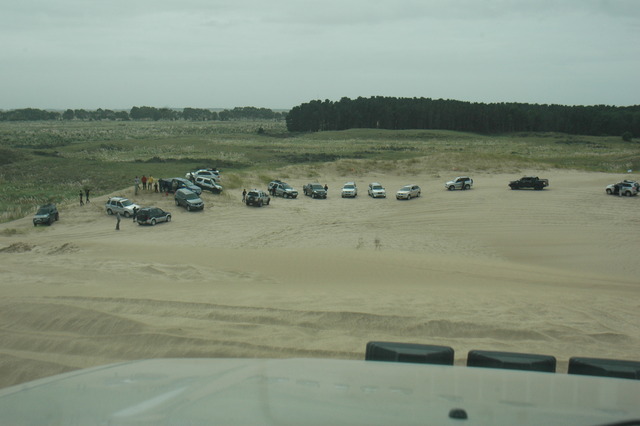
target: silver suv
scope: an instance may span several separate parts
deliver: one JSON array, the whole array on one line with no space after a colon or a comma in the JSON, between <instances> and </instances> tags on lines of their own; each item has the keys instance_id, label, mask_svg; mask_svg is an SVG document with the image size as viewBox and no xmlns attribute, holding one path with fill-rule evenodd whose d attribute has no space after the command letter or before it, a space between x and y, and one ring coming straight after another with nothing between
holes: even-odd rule
<instances>
[{"instance_id":1,"label":"silver suv","mask_svg":"<svg viewBox=\"0 0 640 426\"><path fill-rule=\"evenodd\" d=\"M342 198L346 198L348 197L353 198L357 197L357 187L355 183L356 182L347 182L343 186L341 194Z\"/></svg>"},{"instance_id":2,"label":"silver suv","mask_svg":"<svg viewBox=\"0 0 640 426\"><path fill-rule=\"evenodd\" d=\"M199 176L195 178L194 184L204 190L209 190L213 193L217 194L222 193L223 189L213 178L207 177Z\"/></svg>"},{"instance_id":3,"label":"silver suv","mask_svg":"<svg viewBox=\"0 0 640 426\"><path fill-rule=\"evenodd\" d=\"M469 190L473 185L473 180L467 176L457 177L454 179L445 183L445 187L449 190L454 190L458 189L463 190Z\"/></svg>"},{"instance_id":4,"label":"silver suv","mask_svg":"<svg viewBox=\"0 0 640 426\"><path fill-rule=\"evenodd\" d=\"M204 202L197 194L190 190L185 188L181 188L176 191L174 197L176 206L184 206L188 211L197 210L204 210Z\"/></svg>"},{"instance_id":5,"label":"silver suv","mask_svg":"<svg viewBox=\"0 0 640 426\"><path fill-rule=\"evenodd\" d=\"M133 215L134 207L138 210L140 209L140 206L134 203L127 198L119 197L112 197L107 200L105 207L107 214L111 215L119 213L125 217L129 217Z\"/></svg>"},{"instance_id":6,"label":"silver suv","mask_svg":"<svg viewBox=\"0 0 640 426\"><path fill-rule=\"evenodd\" d=\"M251 205L261 207L264 205L270 205L270 199L269 195L265 192L261 190L255 189L251 189L247 194L245 198L245 205Z\"/></svg>"},{"instance_id":7,"label":"silver suv","mask_svg":"<svg viewBox=\"0 0 640 426\"><path fill-rule=\"evenodd\" d=\"M269 193L275 196L280 196L284 198L297 198L299 192L285 182L278 180L274 180L268 184Z\"/></svg>"}]
</instances>

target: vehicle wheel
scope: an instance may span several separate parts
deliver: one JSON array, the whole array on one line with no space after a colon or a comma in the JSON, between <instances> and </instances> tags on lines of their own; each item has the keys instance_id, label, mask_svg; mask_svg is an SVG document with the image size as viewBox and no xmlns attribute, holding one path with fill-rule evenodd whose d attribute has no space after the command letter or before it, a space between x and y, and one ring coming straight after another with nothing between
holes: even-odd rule
<instances>
[{"instance_id":1,"label":"vehicle wheel","mask_svg":"<svg viewBox=\"0 0 640 426\"><path fill-rule=\"evenodd\" d=\"M126 211L125 211L123 215L124 215L125 218L129 218L130 217L130 213Z\"/></svg>"},{"instance_id":2,"label":"vehicle wheel","mask_svg":"<svg viewBox=\"0 0 640 426\"><path fill-rule=\"evenodd\" d=\"M452 185L448 187L448 190L451 191L455 190L455 186L453 185Z\"/></svg>"},{"instance_id":3,"label":"vehicle wheel","mask_svg":"<svg viewBox=\"0 0 640 426\"><path fill-rule=\"evenodd\" d=\"M113 215L113 213L111 209L107 209L107 214L109 215Z\"/></svg>"},{"instance_id":4,"label":"vehicle wheel","mask_svg":"<svg viewBox=\"0 0 640 426\"><path fill-rule=\"evenodd\" d=\"M469 190L470 189L470 185L468 184L467 184L464 186L465 190Z\"/></svg>"},{"instance_id":5,"label":"vehicle wheel","mask_svg":"<svg viewBox=\"0 0 640 426\"><path fill-rule=\"evenodd\" d=\"M258 207L262 207L263 205L263 203L261 199L258 203Z\"/></svg>"},{"instance_id":6,"label":"vehicle wheel","mask_svg":"<svg viewBox=\"0 0 640 426\"><path fill-rule=\"evenodd\" d=\"M608 195L612 195L612 190L608 188L607 187L606 192Z\"/></svg>"},{"instance_id":7,"label":"vehicle wheel","mask_svg":"<svg viewBox=\"0 0 640 426\"><path fill-rule=\"evenodd\" d=\"M407 196L407 200L410 200L411 199L411 195L410 194Z\"/></svg>"},{"instance_id":8,"label":"vehicle wheel","mask_svg":"<svg viewBox=\"0 0 640 426\"><path fill-rule=\"evenodd\" d=\"M35 223L32 224L34 225L32 226L37 227L37 224Z\"/></svg>"},{"instance_id":9,"label":"vehicle wheel","mask_svg":"<svg viewBox=\"0 0 640 426\"><path fill-rule=\"evenodd\" d=\"M171 222L171 217L169 214L167 217L167 221L166 219L167 222Z\"/></svg>"},{"instance_id":10,"label":"vehicle wheel","mask_svg":"<svg viewBox=\"0 0 640 426\"><path fill-rule=\"evenodd\" d=\"M157 219L153 218L150 223L153 227L154 226L156 225L156 220Z\"/></svg>"},{"instance_id":11,"label":"vehicle wheel","mask_svg":"<svg viewBox=\"0 0 640 426\"><path fill-rule=\"evenodd\" d=\"M52 219L51 217L48 221L48 226L51 226L54 221L53 217Z\"/></svg>"},{"instance_id":12,"label":"vehicle wheel","mask_svg":"<svg viewBox=\"0 0 640 426\"><path fill-rule=\"evenodd\" d=\"M175 201L176 206L179 206L179 202L180 201L176 200Z\"/></svg>"},{"instance_id":13,"label":"vehicle wheel","mask_svg":"<svg viewBox=\"0 0 640 426\"><path fill-rule=\"evenodd\" d=\"M626 196L631 197L632 195L633 194L629 191L628 190L625 194Z\"/></svg>"},{"instance_id":14,"label":"vehicle wheel","mask_svg":"<svg viewBox=\"0 0 640 426\"><path fill-rule=\"evenodd\" d=\"M270 205L270 199L268 199L266 203L266 205Z\"/></svg>"},{"instance_id":15,"label":"vehicle wheel","mask_svg":"<svg viewBox=\"0 0 640 426\"><path fill-rule=\"evenodd\" d=\"M189 205L187 205L187 211L191 211L191 206Z\"/></svg>"},{"instance_id":16,"label":"vehicle wheel","mask_svg":"<svg viewBox=\"0 0 640 426\"><path fill-rule=\"evenodd\" d=\"M59 219L59 213L56 213L55 220L56 221L60 220Z\"/></svg>"},{"instance_id":17,"label":"vehicle wheel","mask_svg":"<svg viewBox=\"0 0 640 426\"><path fill-rule=\"evenodd\" d=\"M421 192L418 192L417 195L417 197L420 197L421 196Z\"/></svg>"}]
</instances>

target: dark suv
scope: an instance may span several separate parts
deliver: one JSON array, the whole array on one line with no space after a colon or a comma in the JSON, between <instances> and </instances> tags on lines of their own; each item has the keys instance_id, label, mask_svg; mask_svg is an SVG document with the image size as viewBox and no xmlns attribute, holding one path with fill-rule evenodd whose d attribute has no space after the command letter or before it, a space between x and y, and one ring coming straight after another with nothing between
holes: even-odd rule
<instances>
[{"instance_id":1,"label":"dark suv","mask_svg":"<svg viewBox=\"0 0 640 426\"><path fill-rule=\"evenodd\" d=\"M157 207L147 207L139 210L136 217L136 220L139 225L148 224L153 226L160 222L171 222L171 214Z\"/></svg>"},{"instance_id":2,"label":"dark suv","mask_svg":"<svg viewBox=\"0 0 640 426\"><path fill-rule=\"evenodd\" d=\"M245 201L246 205L251 205L261 207L266 204L269 205L270 201L269 195L265 192L261 190L253 189L248 192L246 196Z\"/></svg>"},{"instance_id":3,"label":"dark suv","mask_svg":"<svg viewBox=\"0 0 640 426\"><path fill-rule=\"evenodd\" d=\"M42 205L38 210L34 216L33 221L33 225L36 226L39 224L44 224L51 225L55 221L59 221L59 213L55 204L51 203L51 204Z\"/></svg>"}]
</instances>

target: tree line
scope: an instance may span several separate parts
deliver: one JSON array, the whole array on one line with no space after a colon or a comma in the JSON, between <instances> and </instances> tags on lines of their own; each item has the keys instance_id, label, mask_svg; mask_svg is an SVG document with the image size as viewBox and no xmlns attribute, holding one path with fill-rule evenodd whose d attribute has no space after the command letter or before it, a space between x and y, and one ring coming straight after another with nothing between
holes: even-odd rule
<instances>
[{"instance_id":1,"label":"tree line","mask_svg":"<svg viewBox=\"0 0 640 426\"><path fill-rule=\"evenodd\" d=\"M351 99L344 97L338 102L316 100L304 103L291 109L286 117L287 129L292 132L311 132L331 130L343 130L351 128L410 129L438 129L491 134L518 132L559 132L571 134L620 136L624 134L640 136L640 105L621 107L603 105L587 106L574 106L516 103L476 103L453 100L422 98L375 97Z\"/></svg>"},{"instance_id":2,"label":"tree line","mask_svg":"<svg viewBox=\"0 0 640 426\"><path fill-rule=\"evenodd\" d=\"M222 121L235 120L263 119L280 120L284 119L286 113L274 111L266 108L246 107L238 107L228 110L217 111L199 108L186 108L182 110L144 106L133 106L130 111L120 110L116 111L108 109L87 110L83 109L68 109L63 112L28 108L4 111L0 111L0 121L30 121L53 120L80 120L84 121L99 120L127 121L132 120L175 120L198 121L211 121L218 120Z\"/></svg>"}]
</instances>

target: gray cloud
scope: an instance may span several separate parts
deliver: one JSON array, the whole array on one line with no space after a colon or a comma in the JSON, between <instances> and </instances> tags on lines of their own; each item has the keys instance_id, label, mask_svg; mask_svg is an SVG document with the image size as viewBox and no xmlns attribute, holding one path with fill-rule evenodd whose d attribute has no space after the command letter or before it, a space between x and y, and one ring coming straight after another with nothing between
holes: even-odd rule
<instances>
[{"instance_id":1,"label":"gray cloud","mask_svg":"<svg viewBox=\"0 0 640 426\"><path fill-rule=\"evenodd\" d=\"M77 0L28 0L0 6L0 42L3 46L0 108L128 108L134 105L211 107L256 106L288 108L309 100L378 95L444 98L486 102L506 101L573 104L637 104L640 91L636 76L640 63L640 3L631 0L501 1L398 1L330 0L323 2L285 0L261 1L161 0L88 2Z\"/></svg>"}]
</instances>

